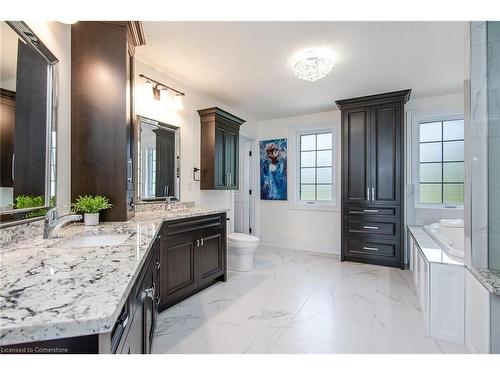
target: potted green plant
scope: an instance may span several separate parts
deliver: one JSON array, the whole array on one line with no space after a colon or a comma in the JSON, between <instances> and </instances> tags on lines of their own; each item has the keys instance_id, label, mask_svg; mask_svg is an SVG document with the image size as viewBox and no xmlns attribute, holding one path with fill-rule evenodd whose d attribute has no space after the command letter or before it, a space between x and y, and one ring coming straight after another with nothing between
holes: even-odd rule
<instances>
[{"instance_id":1,"label":"potted green plant","mask_svg":"<svg viewBox=\"0 0 500 375\"><path fill-rule=\"evenodd\" d=\"M86 195L84 196L79 196L74 205L75 212L76 211L84 214L84 221L85 225L92 226L98 225L99 221L99 212L112 207L107 198L98 195L94 196L90 195Z\"/></svg>"}]
</instances>

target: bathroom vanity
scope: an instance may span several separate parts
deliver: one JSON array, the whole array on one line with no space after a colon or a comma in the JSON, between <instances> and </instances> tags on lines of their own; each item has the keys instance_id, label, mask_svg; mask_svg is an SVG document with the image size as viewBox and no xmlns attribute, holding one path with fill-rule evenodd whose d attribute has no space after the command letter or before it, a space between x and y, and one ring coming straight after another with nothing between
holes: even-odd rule
<instances>
[{"instance_id":1,"label":"bathroom vanity","mask_svg":"<svg viewBox=\"0 0 500 375\"><path fill-rule=\"evenodd\" d=\"M226 210L185 210L137 212L135 217L127 222L110 222L91 228L78 224L61 229L61 238L45 240L37 238L8 245L1 249L2 262L0 266L1 282L7 297L0 302L3 319L0 329L1 352L100 353L150 353L157 313L218 281L226 281ZM103 237L120 240L118 244L106 246L99 242ZM85 241L77 241L85 237L91 241L89 246L74 245Z\"/></svg>"}]
</instances>

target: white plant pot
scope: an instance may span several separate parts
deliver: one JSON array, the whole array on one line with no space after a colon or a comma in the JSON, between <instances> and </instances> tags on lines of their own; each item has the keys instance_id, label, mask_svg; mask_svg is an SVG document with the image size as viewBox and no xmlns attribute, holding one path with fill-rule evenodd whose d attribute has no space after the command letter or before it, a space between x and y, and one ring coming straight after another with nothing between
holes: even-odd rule
<instances>
[{"instance_id":1,"label":"white plant pot","mask_svg":"<svg viewBox=\"0 0 500 375\"><path fill-rule=\"evenodd\" d=\"M99 224L99 213L84 213L84 222L86 226L95 226Z\"/></svg>"}]
</instances>

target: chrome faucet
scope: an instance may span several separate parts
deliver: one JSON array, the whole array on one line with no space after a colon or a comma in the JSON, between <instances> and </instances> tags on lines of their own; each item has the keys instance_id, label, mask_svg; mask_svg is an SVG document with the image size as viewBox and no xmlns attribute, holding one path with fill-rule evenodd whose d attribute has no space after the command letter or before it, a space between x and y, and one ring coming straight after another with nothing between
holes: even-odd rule
<instances>
[{"instance_id":1,"label":"chrome faucet","mask_svg":"<svg viewBox=\"0 0 500 375\"><path fill-rule=\"evenodd\" d=\"M82 215L76 214L70 214L71 210L71 206L62 206L58 207L55 207L47 211L45 216L44 225L43 238L46 239L55 238L59 229L65 224L72 221L78 221L82 219ZM68 208L68 213L61 216L58 211L63 208Z\"/></svg>"}]
</instances>

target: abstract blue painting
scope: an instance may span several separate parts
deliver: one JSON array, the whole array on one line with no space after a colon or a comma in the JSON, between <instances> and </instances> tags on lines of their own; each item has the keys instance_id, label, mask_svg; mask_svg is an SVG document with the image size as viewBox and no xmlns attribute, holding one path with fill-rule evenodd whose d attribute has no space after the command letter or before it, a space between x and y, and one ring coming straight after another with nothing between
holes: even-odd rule
<instances>
[{"instance_id":1,"label":"abstract blue painting","mask_svg":"<svg viewBox=\"0 0 500 375\"><path fill-rule=\"evenodd\" d=\"M260 141L260 196L262 200L287 200L287 139L274 139L274 140Z\"/></svg>"}]
</instances>

